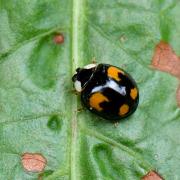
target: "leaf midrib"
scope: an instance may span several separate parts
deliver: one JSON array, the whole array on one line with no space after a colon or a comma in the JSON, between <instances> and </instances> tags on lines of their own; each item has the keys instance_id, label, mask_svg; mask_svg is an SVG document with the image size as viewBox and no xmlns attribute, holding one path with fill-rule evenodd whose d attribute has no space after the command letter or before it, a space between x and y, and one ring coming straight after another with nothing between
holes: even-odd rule
<instances>
[{"instance_id":1,"label":"leaf midrib","mask_svg":"<svg viewBox=\"0 0 180 180\"><path fill-rule=\"evenodd\" d=\"M77 68L79 60L79 36L80 38L79 25L81 20L80 17L80 11L82 14L83 5L82 0L73 0L72 9L72 74L74 74L76 68ZM72 112L71 131L71 137L70 144L71 142L70 157L70 179L75 180L77 179L77 168L76 170L77 162L76 156L77 157L76 151L77 143L77 134L78 130L77 121L77 97L74 96L72 100Z\"/></svg>"}]
</instances>

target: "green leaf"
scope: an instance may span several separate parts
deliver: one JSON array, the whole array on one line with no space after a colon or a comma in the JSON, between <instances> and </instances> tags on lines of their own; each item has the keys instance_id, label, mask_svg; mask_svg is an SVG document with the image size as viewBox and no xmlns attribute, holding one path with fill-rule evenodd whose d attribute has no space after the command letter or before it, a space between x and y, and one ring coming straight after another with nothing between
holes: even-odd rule
<instances>
[{"instance_id":1,"label":"green leaf","mask_svg":"<svg viewBox=\"0 0 180 180\"><path fill-rule=\"evenodd\" d=\"M180 4L178 0L69 0L23 0L19 1L13 0L0 0L0 7L0 179L28 180L41 178L49 180L71 179L76 180L116 180L120 179L137 180L151 170L156 170L166 179L180 179L180 139L180 110L177 106L175 95L179 83L177 79L168 74L152 70L150 66L155 46L162 40L167 41L180 56L180 25L179 21L180 13ZM137 111L130 117L120 122L116 128L112 123L100 118L86 110L78 113L77 109L81 107L80 97L72 93L72 85L71 78L76 68L89 63L94 59L99 63L107 63L122 67L134 77L140 90L140 102ZM24 171L21 161L21 157L25 152L42 154L48 160L44 172L36 173ZM65 39L63 44L56 44L53 40L57 33L63 34Z\"/></svg>"}]
</instances>

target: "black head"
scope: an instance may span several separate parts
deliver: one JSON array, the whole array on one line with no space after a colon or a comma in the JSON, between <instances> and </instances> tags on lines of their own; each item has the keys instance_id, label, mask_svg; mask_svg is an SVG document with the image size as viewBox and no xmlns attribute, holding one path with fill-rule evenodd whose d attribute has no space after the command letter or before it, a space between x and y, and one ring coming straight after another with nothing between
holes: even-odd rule
<instances>
[{"instance_id":1,"label":"black head","mask_svg":"<svg viewBox=\"0 0 180 180\"><path fill-rule=\"evenodd\" d=\"M76 75L75 73L73 77L72 78L73 83L74 81L74 86L76 90L76 91L81 92L81 91L85 86L87 82L88 82L96 68L96 65L94 64L90 64L82 68L77 68L76 71Z\"/></svg>"}]
</instances>

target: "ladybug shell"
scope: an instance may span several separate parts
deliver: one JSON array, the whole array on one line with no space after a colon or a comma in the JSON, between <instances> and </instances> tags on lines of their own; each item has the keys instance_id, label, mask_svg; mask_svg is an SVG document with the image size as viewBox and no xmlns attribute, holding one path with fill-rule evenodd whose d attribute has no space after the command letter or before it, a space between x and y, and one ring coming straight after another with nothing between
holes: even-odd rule
<instances>
[{"instance_id":1,"label":"ladybug shell","mask_svg":"<svg viewBox=\"0 0 180 180\"><path fill-rule=\"evenodd\" d=\"M112 120L116 120L124 118L132 114L136 109L138 105L139 99L139 95L137 86L135 82L131 76L123 70L117 67L111 65L105 64L99 64L96 68L91 77L86 84L86 85L81 93L81 99L84 105L92 112L106 119Z\"/></svg>"}]
</instances>

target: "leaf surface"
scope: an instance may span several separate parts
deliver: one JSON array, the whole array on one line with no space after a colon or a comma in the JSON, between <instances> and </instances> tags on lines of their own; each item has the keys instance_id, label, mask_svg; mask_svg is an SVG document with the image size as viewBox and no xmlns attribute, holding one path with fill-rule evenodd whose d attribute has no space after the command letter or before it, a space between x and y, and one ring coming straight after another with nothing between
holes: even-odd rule
<instances>
[{"instance_id":1,"label":"leaf surface","mask_svg":"<svg viewBox=\"0 0 180 180\"><path fill-rule=\"evenodd\" d=\"M178 0L98 0L52 0L10 1L0 0L0 7L0 179L29 180L39 179L54 180L68 179L77 180L96 180L139 179L151 170L155 170L163 177L170 180L180 178L180 139L180 112L176 100L176 91L179 81L169 74L153 70L150 66L155 47L162 40L168 42L179 56L180 54L180 25L179 21L180 13L180 4ZM140 102L137 111L130 117L120 122L116 128L112 123L100 118L86 110L78 113L77 109L81 107L80 97L72 93L72 85L71 78L76 68L89 63L94 59L99 63L109 63L123 68L131 74L137 82L140 92ZM43 155L47 161L45 169L42 173L29 172L24 170L21 157L25 153L38 153ZM64 34L64 43L56 44L53 40L57 33Z\"/></svg>"}]
</instances>

